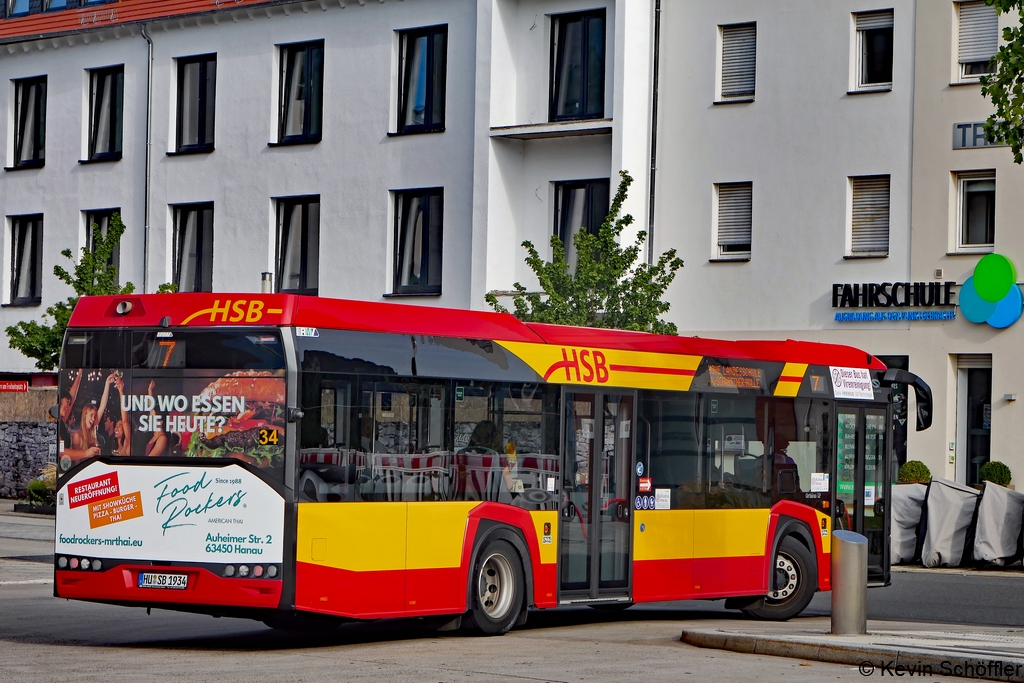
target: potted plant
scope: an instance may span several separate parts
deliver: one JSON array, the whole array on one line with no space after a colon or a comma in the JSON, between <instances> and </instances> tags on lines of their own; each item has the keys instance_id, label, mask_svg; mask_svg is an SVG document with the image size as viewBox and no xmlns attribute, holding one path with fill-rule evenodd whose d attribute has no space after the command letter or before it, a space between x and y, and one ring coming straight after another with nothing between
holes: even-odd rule
<instances>
[{"instance_id":1,"label":"potted plant","mask_svg":"<svg viewBox=\"0 0 1024 683\"><path fill-rule=\"evenodd\" d=\"M983 482L989 481L997 485L1009 488L1012 477L1010 469L1004 463L997 461L991 461L982 465L979 471L979 479Z\"/></svg>"},{"instance_id":2,"label":"potted plant","mask_svg":"<svg viewBox=\"0 0 1024 683\"><path fill-rule=\"evenodd\" d=\"M929 469L923 462L916 460L912 460L907 462L899 468L898 479L900 483L918 483L925 484L929 483L932 477Z\"/></svg>"}]
</instances>

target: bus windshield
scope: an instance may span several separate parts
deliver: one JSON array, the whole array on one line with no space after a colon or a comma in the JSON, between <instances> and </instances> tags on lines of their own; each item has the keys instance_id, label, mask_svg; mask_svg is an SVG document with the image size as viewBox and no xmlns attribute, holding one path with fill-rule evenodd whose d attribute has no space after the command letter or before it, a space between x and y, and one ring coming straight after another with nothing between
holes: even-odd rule
<instances>
[{"instance_id":1,"label":"bus windshield","mask_svg":"<svg viewBox=\"0 0 1024 683\"><path fill-rule=\"evenodd\" d=\"M263 469L283 469L285 422L285 358L278 330L159 330L69 330L64 342L59 383L59 467L62 472L87 459L99 456L170 457L216 457L237 459Z\"/></svg>"}]
</instances>

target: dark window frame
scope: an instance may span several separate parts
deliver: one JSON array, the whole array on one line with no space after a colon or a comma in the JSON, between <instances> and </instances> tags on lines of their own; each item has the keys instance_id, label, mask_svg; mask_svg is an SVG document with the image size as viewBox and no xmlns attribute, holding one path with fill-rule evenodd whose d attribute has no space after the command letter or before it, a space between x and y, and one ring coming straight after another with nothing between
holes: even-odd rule
<instances>
[{"instance_id":1,"label":"dark window frame","mask_svg":"<svg viewBox=\"0 0 1024 683\"><path fill-rule=\"evenodd\" d=\"M102 223L99 223L97 219L106 219L109 228L109 221L115 212L120 214L121 208L108 208L106 209L93 209L82 211L85 215L85 224L86 248L92 252L93 248L95 235L93 228L94 224L103 231ZM118 269L118 275L120 275L120 242L111 255L108 265L112 266Z\"/></svg>"},{"instance_id":2,"label":"dark window frame","mask_svg":"<svg viewBox=\"0 0 1024 683\"><path fill-rule=\"evenodd\" d=\"M273 145L308 144L318 143L322 140L323 124L324 77L325 53L323 40L317 40L280 45L280 81L278 111L278 141ZM307 102L316 89L316 107L304 107L302 133L287 135L286 131L290 102L287 95L291 88L292 80L290 65L293 64L294 54L300 50L304 52L303 82L301 87ZM319 55L319 73L314 77L313 70L317 65L317 55Z\"/></svg>"},{"instance_id":3,"label":"dark window frame","mask_svg":"<svg viewBox=\"0 0 1024 683\"><path fill-rule=\"evenodd\" d=\"M400 56L398 114L396 131L400 134L407 134L433 132L441 132L445 130L446 111L448 24L444 24L400 31ZM426 63L424 67L425 79L424 124L405 124L405 114L409 99L410 84L412 78L411 63L408 57L409 44L420 38L427 38ZM439 120L428 120L434 115L437 98L441 99ZM444 36L444 42L440 57L437 54L437 36Z\"/></svg>"},{"instance_id":4,"label":"dark window frame","mask_svg":"<svg viewBox=\"0 0 1024 683\"><path fill-rule=\"evenodd\" d=\"M434 187L402 190L394 191L395 223L395 239L393 255L394 260L393 273L393 296L413 295L440 295L442 291L443 261L444 191L444 187ZM427 237L421 240L421 261L424 283L417 285L401 285L401 275L404 263L402 246L404 241L403 221L407 216L413 199L421 199L421 206L426 202L428 209L424 212L427 222L424 227ZM429 284L433 275L430 269L431 236L435 233L435 227L429 223L429 202L433 198L439 199L440 205L438 213L440 217L440 225L436 226L439 271L436 284Z\"/></svg>"},{"instance_id":5,"label":"dark window frame","mask_svg":"<svg viewBox=\"0 0 1024 683\"><path fill-rule=\"evenodd\" d=\"M320 195L304 195L302 196L283 197L276 200L277 212L277 225L275 263L277 274L276 291L280 293L290 293L317 296L319 283L320 227L319 215ZM282 286L284 271L284 246L291 230L295 229L287 219L295 206L301 206L300 231L300 286L296 288L286 288ZM316 286L309 287L309 265L310 261L309 246L310 229L309 222L310 218L309 214L310 204L318 204L316 232L317 236L316 257L318 261Z\"/></svg>"},{"instance_id":6,"label":"dark window frame","mask_svg":"<svg viewBox=\"0 0 1024 683\"><path fill-rule=\"evenodd\" d=\"M860 72L858 76L858 87L867 89L891 86L893 82L894 62L894 27L884 28L858 29L860 45ZM887 38L888 42L887 48L883 50L880 55L876 54L874 42L879 37ZM875 61L882 62L887 56L888 62L887 68L883 65L880 70L876 69ZM876 77L872 77L872 72L877 70ZM884 78L887 72L888 78Z\"/></svg>"},{"instance_id":7,"label":"dark window frame","mask_svg":"<svg viewBox=\"0 0 1024 683\"><path fill-rule=\"evenodd\" d=\"M993 248L995 243L995 214L998 185L996 185L996 175L993 171L969 173L971 172L957 174L959 214L958 221L958 246L963 249L969 250ZM984 195L985 209L986 236L992 238L988 241L981 242L969 240L971 205L969 194L980 196ZM975 183L989 183L993 183L993 189L968 191L968 186Z\"/></svg>"},{"instance_id":8,"label":"dark window frame","mask_svg":"<svg viewBox=\"0 0 1024 683\"><path fill-rule=\"evenodd\" d=\"M62 10L68 9L67 4L68 0L59 0L61 4L58 6L54 6L54 2L57 2L58 0L42 0L43 8L43 12L57 11Z\"/></svg>"},{"instance_id":9,"label":"dark window frame","mask_svg":"<svg viewBox=\"0 0 1024 683\"><path fill-rule=\"evenodd\" d=\"M124 68L124 64L89 70L89 138L88 161L116 161L122 159L123 145ZM108 134L110 139L109 150L100 152L96 150L99 124L100 112L97 100L97 83L105 80L108 75L112 77L111 81L115 84L115 92L110 104L112 108L110 117Z\"/></svg>"},{"instance_id":10,"label":"dark window frame","mask_svg":"<svg viewBox=\"0 0 1024 683\"><path fill-rule=\"evenodd\" d=\"M605 8L554 15L550 18L552 23L549 68L549 122L562 121L600 119L605 117L606 80L607 76L607 14ZM563 71L562 54L557 48L565 40L565 26L572 21L581 21L581 43L584 47L581 52L581 107L583 111L579 114L557 114L561 76ZM587 19L602 18L602 33L601 42L602 48L599 84L600 88L599 109L591 113L587 113L590 108L589 89L590 56L585 46L589 43L589 24Z\"/></svg>"},{"instance_id":11,"label":"dark window frame","mask_svg":"<svg viewBox=\"0 0 1024 683\"><path fill-rule=\"evenodd\" d=\"M176 153L180 154L213 152L215 143L215 130L216 74L217 56L215 52L201 55L190 56L177 59L177 70L176 141ZM199 64L198 91L196 97L196 117L197 143L183 143L184 99L184 70L192 64ZM209 126L210 140L205 138ZM213 68L211 76L210 69L211 64Z\"/></svg>"},{"instance_id":12,"label":"dark window frame","mask_svg":"<svg viewBox=\"0 0 1024 683\"><path fill-rule=\"evenodd\" d=\"M555 209L553 219L553 234L558 237L568 250L573 235L567 234L567 204L568 198L566 190L585 190L585 214L590 214L591 224L586 226L590 234L597 235L607 215L610 208L610 178L593 178L580 180L562 181L555 182ZM609 199L608 204L605 208L603 215L594 216L592 211L594 198L593 194L595 189L603 185L604 195Z\"/></svg>"},{"instance_id":13,"label":"dark window frame","mask_svg":"<svg viewBox=\"0 0 1024 683\"><path fill-rule=\"evenodd\" d=\"M15 92L15 117L13 169L42 168L45 163L45 140L47 89L47 75L14 80ZM30 102L24 98L25 90L36 85L35 96L35 128L33 132L35 151L35 156L24 160L19 156L24 142L27 108Z\"/></svg>"},{"instance_id":14,"label":"dark window frame","mask_svg":"<svg viewBox=\"0 0 1024 683\"><path fill-rule=\"evenodd\" d=\"M174 283L179 285L179 291L200 292L213 292L212 279L213 263L214 221L213 214L214 202L194 203L173 205L173 249ZM183 256L184 239L183 220L187 219L187 213L196 211L196 253L196 268L190 290L181 289L181 272L184 261ZM205 225L205 211L210 211L210 225ZM208 241L209 255L205 250ZM209 240L205 239L209 232Z\"/></svg>"},{"instance_id":15,"label":"dark window frame","mask_svg":"<svg viewBox=\"0 0 1024 683\"><path fill-rule=\"evenodd\" d=\"M42 274L42 248L43 214L27 214L29 215L10 216L11 224L11 264L10 301L9 306L36 306L41 304ZM32 278L30 296L18 297L17 293L25 272L25 263L19 247L24 239L24 235L26 230L32 230L32 249L28 257L31 262Z\"/></svg>"},{"instance_id":16,"label":"dark window frame","mask_svg":"<svg viewBox=\"0 0 1024 683\"><path fill-rule=\"evenodd\" d=\"M26 2L27 7L25 11L17 12L14 11L17 0L8 0L5 3L5 18L12 18L28 16L32 11L31 6L32 4L30 0Z\"/></svg>"}]
</instances>

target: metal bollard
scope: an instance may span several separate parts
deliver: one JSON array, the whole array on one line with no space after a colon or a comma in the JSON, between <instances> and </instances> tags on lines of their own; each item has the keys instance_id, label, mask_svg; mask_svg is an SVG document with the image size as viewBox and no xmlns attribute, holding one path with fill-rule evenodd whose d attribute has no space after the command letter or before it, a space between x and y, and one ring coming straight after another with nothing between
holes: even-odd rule
<instances>
[{"instance_id":1,"label":"metal bollard","mask_svg":"<svg viewBox=\"0 0 1024 683\"><path fill-rule=\"evenodd\" d=\"M867 561L868 557L868 539L861 534L844 530L838 530L833 533L831 545L831 634L866 634Z\"/></svg>"}]
</instances>

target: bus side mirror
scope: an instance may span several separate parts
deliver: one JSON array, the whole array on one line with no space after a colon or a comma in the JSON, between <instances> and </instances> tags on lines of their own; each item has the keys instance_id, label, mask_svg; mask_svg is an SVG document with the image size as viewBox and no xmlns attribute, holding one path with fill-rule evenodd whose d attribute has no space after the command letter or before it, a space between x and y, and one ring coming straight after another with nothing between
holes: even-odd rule
<instances>
[{"instance_id":1,"label":"bus side mirror","mask_svg":"<svg viewBox=\"0 0 1024 683\"><path fill-rule=\"evenodd\" d=\"M914 386L917 411L916 430L921 431L928 429L932 423L932 393L930 387L918 376L906 370L890 369L885 372L881 382L885 386L891 386L894 382Z\"/></svg>"},{"instance_id":2,"label":"bus side mirror","mask_svg":"<svg viewBox=\"0 0 1024 683\"><path fill-rule=\"evenodd\" d=\"M51 406L48 410L49 415L55 419L55 420L59 419L59 403Z\"/></svg>"}]
</instances>

